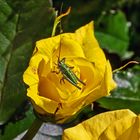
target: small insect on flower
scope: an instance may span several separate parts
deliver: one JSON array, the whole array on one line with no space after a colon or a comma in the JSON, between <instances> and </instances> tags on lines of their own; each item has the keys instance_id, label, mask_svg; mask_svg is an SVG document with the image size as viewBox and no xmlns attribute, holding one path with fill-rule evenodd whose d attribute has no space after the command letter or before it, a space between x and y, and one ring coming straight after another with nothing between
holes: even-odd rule
<instances>
[{"instance_id":1,"label":"small insect on flower","mask_svg":"<svg viewBox=\"0 0 140 140\"><path fill-rule=\"evenodd\" d=\"M58 73L62 72L60 73L64 76L60 79L60 84L63 80L63 83L65 79L66 80L70 83L76 87L81 90L81 87L77 85L80 83L84 85L85 86L86 85L82 80L78 78L74 72L72 71L73 67L68 66L65 62L66 58L62 58L60 61L60 57L61 45L61 39L60 39L59 54L57 64L56 63L58 70L59 68L59 72L55 72L54 70L54 72L58 74Z\"/></svg>"}]
</instances>

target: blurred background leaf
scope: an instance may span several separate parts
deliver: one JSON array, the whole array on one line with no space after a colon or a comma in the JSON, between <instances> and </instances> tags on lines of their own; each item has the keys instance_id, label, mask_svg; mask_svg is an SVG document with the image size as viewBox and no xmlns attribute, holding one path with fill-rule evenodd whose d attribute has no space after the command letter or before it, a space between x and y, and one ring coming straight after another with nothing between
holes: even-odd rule
<instances>
[{"instance_id":1,"label":"blurred background leaf","mask_svg":"<svg viewBox=\"0 0 140 140\"><path fill-rule=\"evenodd\" d=\"M15 138L16 136L24 131L28 128L29 128L33 121L35 117L32 112L32 109L30 109L26 114L26 118L23 119L19 121L12 123L10 123L6 126L4 131L5 135L0 135L0 140L11 140Z\"/></svg>"},{"instance_id":2,"label":"blurred background leaf","mask_svg":"<svg viewBox=\"0 0 140 140\"><path fill-rule=\"evenodd\" d=\"M39 2L35 0L24 1L24 0L19 1L17 0L11 1L13 0L0 0L0 14L1 18L0 23L0 64L0 100L0 124L2 124L9 120L19 106L23 109L22 104L26 99L26 89L24 84L22 78L23 73L27 66L32 53L33 49L35 45L35 41L50 36L51 32L54 15L54 11L51 6L49 1L43 0Z\"/></svg>"},{"instance_id":3,"label":"blurred background leaf","mask_svg":"<svg viewBox=\"0 0 140 140\"><path fill-rule=\"evenodd\" d=\"M123 12L119 11L118 11L113 10L108 13L102 13L102 15L100 19L99 19L97 23L100 28L98 32L95 32L95 34L99 43L103 49L104 48L107 49L109 53L115 53L119 55L120 57L124 59L126 55L129 45L129 34L128 36L129 27L125 16ZM128 56L126 57L131 57L132 55Z\"/></svg>"}]
</instances>

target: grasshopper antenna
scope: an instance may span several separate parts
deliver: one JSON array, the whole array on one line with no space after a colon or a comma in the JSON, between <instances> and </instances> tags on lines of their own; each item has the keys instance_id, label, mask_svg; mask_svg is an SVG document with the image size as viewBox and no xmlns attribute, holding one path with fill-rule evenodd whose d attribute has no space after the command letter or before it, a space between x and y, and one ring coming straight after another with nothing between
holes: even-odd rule
<instances>
[{"instance_id":1,"label":"grasshopper antenna","mask_svg":"<svg viewBox=\"0 0 140 140\"><path fill-rule=\"evenodd\" d=\"M62 28L62 24L61 19L59 24L60 34L60 41L59 50L58 59L58 63L60 61L60 57L61 47L61 35L63 32ZM63 7L63 1L60 8L60 15L61 15Z\"/></svg>"},{"instance_id":2,"label":"grasshopper antenna","mask_svg":"<svg viewBox=\"0 0 140 140\"><path fill-rule=\"evenodd\" d=\"M60 57L61 47L61 33L60 36L60 41L59 50L58 59L58 63L60 61Z\"/></svg>"},{"instance_id":3,"label":"grasshopper antenna","mask_svg":"<svg viewBox=\"0 0 140 140\"><path fill-rule=\"evenodd\" d=\"M60 34L63 33L62 27L62 23L60 19L60 25L59 23L60 30ZM63 8L63 1L60 8L60 15L61 15Z\"/></svg>"}]
</instances>

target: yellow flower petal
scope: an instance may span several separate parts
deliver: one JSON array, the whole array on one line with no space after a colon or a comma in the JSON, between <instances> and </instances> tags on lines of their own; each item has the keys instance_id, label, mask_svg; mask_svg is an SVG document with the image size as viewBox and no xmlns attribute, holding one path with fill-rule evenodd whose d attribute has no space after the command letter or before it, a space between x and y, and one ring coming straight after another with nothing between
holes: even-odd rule
<instances>
[{"instance_id":1,"label":"yellow flower petal","mask_svg":"<svg viewBox=\"0 0 140 140\"><path fill-rule=\"evenodd\" d=\"M128 139L133 140L134 139L135 140L139 140L140 136L140 115L135 118L135 123L128 129L122 134L120 134L122 135L118 137L118 140L130 140Z\"/></svg>"},{"instance_id":2,"label":"yellow flower petal","mask_svg":"<svg viewBox=\"0 0 140 140\"><path fill-rule=\"evenodd\" d=\"M42 111L44 115L44 111L46 112L47 111L48 113L52 113L53 114L58 106L58 103L53 100L49 99L39 95L38 90L38 86L36 85L31 86L29 89L28 87L28 91L27 96L32 99L30 100L34 103L35 107L36 108L40 108L40 107L44 110L43 112L42 110L41 109L37 110L39 113L42 113Z\"/></svg>"},{"instance_id":3,"label":"yellow flower petal","mask_svg":"<svg viewBox=\"0 0 140 140\"><path fill-rule=\"evenodd\" d=\"M55 86L51 81L46 78L41 78L40 80L38 89L39 93L40 96L53 100L57 102L60 102L60 99L59 94L56 88L55 87Z\"/></svg>"},{"instance_id":4,"label":"yellow flower petal","mask_svg":"<svg viewBox=\"0 0 140 140\"><path fill-rule=\"evenodd\" d=\"M93 63L90 62L85 59L81 58L77 58L73 60L77 63L78 67L79 65L81 76L80 74L80 78L84 83L85 81L86 86L85 84L85 91L83 91L87 93L89 92L97 86L101 81L101 79L97 73L99 72L97 71L96 70L96 69Z\"/></svg>"},{"instance_id":5,"label":"yellow flower petal","mask_svg":"<svg viewBox=\"0 0 140 140\"><path fill-rule=\"evenodd\" d=\"M30 61L29 66L24 73L23 78L24 82L29 85L37 84L39 80L38 77L38 66L41 60L42 60L42 56L41 55L37 55L33 57L32 57Z\"/></svg>"},{"instance_id":6,"label":"yellow flower petal","mask_svg":"<svg viewBox=\"0 0 140 140\"><path fill-rule=\"evenodd\" d=\"M106 140L110 139L111 140L118 139L120 140L120 137L122 137L121 135L124 135L125 131L126 131L132 127L130 126L133 126L135 122L136 116L134 115L135 116L128 115L130 116L124 116L123 119L117 120L111 124L111 125L107 127L105 131L100 135L99 139L102 140ZM123 136L123 140L127 140L128 140L128 136L127 139L126 139L126 135L124 138ZM130 133L130 138L132 135L132 133ZM136 138L135 140L137 140Z\"/></svg>"},{"instance_id":7,"label":"yellow flower petal","mask_svg":"<svg viewBox=\"0 0 140 140\"><path fill-rule=\"evenodd\" d=\"M77 41L80 43L83 49L85 55L87 59L91 60L90 61L95 63L95 65L98 69L101 75L103 74L105 70L105 66L102 64L106 63L106 59L104 54L101 48L100 48L98 43L94 35L93 22L93 21L88 24L78 29L75 34L76 34Z\"/></svg>"},{"instance_id":8,"label":"yellow flower petal","mask_svg":"<svg viewBox=\"0 0 140 140\"><path fill-rule=\"evenodd\" d=\"M114 82L112 78L112 74L111 67L109 61L107 61L106 66L106 67L105 71L104 76L101 83L92 90L90 94L87 94L86 98L85 96L85 104L87 104L91 103L96 100L104 96L105 96L109 95L110 91L116 87L116 83Z\"/></svg>"},{"instance_id":9,"label":"yellow flower petal","mask_svg":"<svg viewBox=\"0 0 140 140\"><path fill-rule=\"evenodd\" d=\"M124 140L128 140L128 136L129 135L130 135L131 138L133 134L134 138L137 138L134 140L138 140L137 137L139 134L138 135L138 131L140 128L140 123L139 117L138 117L132 112L126 109L127 110L122 110L112 111L104 113L102 113L91 118L81 123L74 127L66 129L64 132L63 136L63 140L79 140L80 137L80 140L118 140L122 140L119 138L124 138L122 139ZM136 126L136 122L138 127L132 128L134 128L136 133L134 134L129 132L128 135L126 133L125 132L128 132L128 129L135 124ZM131 132L135 132L131 129L132 130ZM122 137L119 137L117 136L121 136ZM124 136L124 132L125 134Z\"/></svg>"},{"instance_id":10,"label":"yellow flower petal","mask_svg":"<svg viewBox=\"0 0 140 140\"><path fill-rule=\"evenodd\" d=\"M44 59L42 59L39 64L38 67L38 76L41 77L47 77L48 74L51 70L49 63L47 64Z\"/></svg>"},{"instance_id":11,"label":"yellow flower petal","mask_svg":"<svg viewBox=\"0 0 140 140\"><path fill-rule=\"evenodd\" d=\"M60 50L57 51L60 51L60 56L63 57L83 57L85 58L83 50L80 45L80 44L76 42L78 41L76 41L71 38L73 36L74 38L74 35L70 33L67 33L63 34L59 35L59 36L61 40L60 44L61 46Z\"/></svg>"},{"instance_id":12,"label":"yellow flower petal","mask_svg":"<svg viewBox=\"0 0 140 140\"><path fill-rule=\"evenodd\" d=\"M59 57L59 50L60 52L60 56L63 57L67 56L78 57L84 57L84 54L82 49L80 45L75 41L70 38L74 35L70 33L66 33L68 34L63 34L53 37L45 39L43 39L39 41L37 41L36 45L38 49L38 52L45 56L49 58L51 58L53 54L56 50L58 51L57 54ZM61 47L61 48L58 47L62 46ZM60 41L61 38L61 43Z\"/></svg>"},{"instance_id":13,"label":"yellow flower petal","mask_svg":"<svg viewBox=\"0 0 140 140\"><path fill-rule=\"evenodd\" d=\"M53 37L45 39L40 40L36 42L36 46L39 54L40 53L42 55L47 57L48 59L49 60L52 56L54 51L59 47L60 41L60 37L58 36L54 36L56 37Z\"/></svg>"}]
</instances>

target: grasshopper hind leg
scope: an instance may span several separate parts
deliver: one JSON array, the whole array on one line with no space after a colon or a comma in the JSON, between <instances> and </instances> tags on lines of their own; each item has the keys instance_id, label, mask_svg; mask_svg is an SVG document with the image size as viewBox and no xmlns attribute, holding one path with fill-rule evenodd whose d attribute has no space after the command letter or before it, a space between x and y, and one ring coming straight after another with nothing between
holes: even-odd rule
<instances>
[{"instance_id":1,"label":"grasshopper hind leg","mask_svg":"<svg viewBox=\"0 0 140 140\"><path fill-rule=\"evenodd\" d=\"M85 86L87 85L82 81L82 80L78 78L77 80L82 84Z\"/></svg>"}]
</instances>

